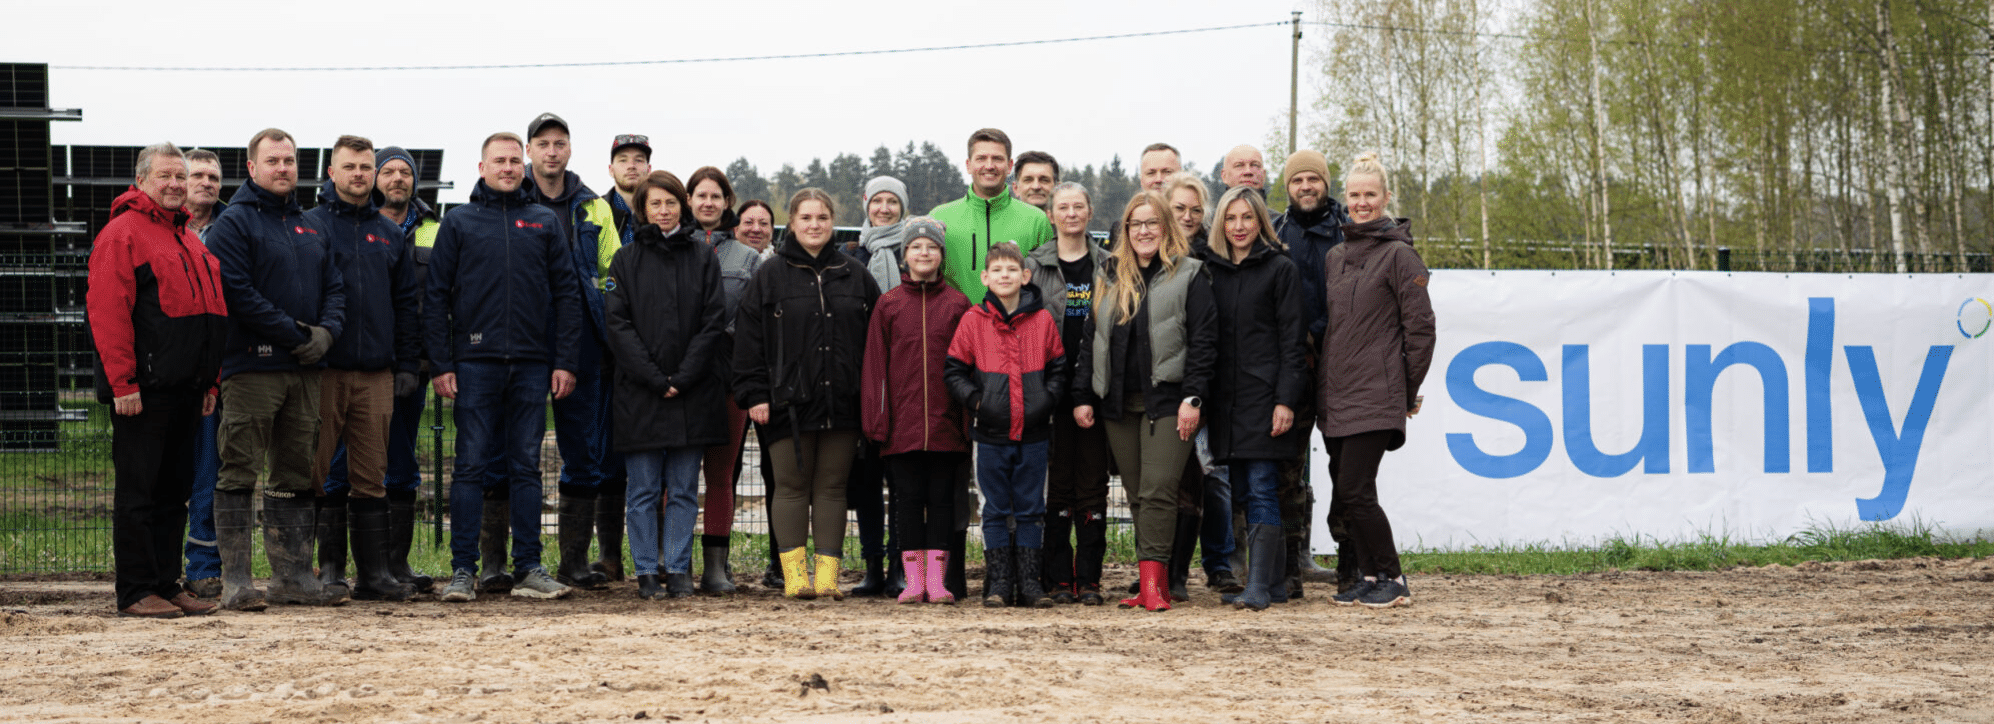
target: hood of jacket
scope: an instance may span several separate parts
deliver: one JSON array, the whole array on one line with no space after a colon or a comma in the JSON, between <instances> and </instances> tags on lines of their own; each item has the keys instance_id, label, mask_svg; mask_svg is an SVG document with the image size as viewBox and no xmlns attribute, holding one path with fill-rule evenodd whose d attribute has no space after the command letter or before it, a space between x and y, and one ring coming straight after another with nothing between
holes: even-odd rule
<instances>
[{"instance_id":1,"label":"hood of jacket","mask_svg":"<svg viewBox=\"0 0 1994 724\"><path fill-rule=\"evenodd\" d=\"M109 218L114 219L127 212L139 213L156 222L177 228L184 227L189 219L189 215L184 207L172 210L165 209L134 185L115 199Z\"/></svg>"},{"instance_id":2,"label":"hood of jacket","mask_svg":"<svg viewBox=\"0 0 1994 724\"><path fill-rule=\"evenodd\" d=\"M972 307L971 313L983 315L1008 326L1016 327L1016 321L1044 308L1043 301L1037 289L1028 283L1020 287L1019 303L1016 308L1007 313L1002 310L1002 304L995 292L986 290L985 298L982 303Z\"/></svg>"},{"instance_id":3,"label":"hood of jacket","mask_svg":"<svg viewBox=\"0 0 1994 724\"><path fill-rule=\"evenodd\" d=\"M698 227L691 224L682 224L668 232L655 224L642 224L635 229L634 238L637 243L653 246L663 249L676 250L695 243L694 234Z\"/></svg>"},{"instance_id":4,"label":"hood of jacket","mask_svg":"<svg viewBox=\"0 0 1994 724\"><path fill-rule=\"evenodd\" d=\"M1347 217L1347 211L1339 201L1334 198L1325 198L1323 205L1313 210L1303 210L1292 204L1285 213L1290 220L1299 224L1304 228L1322 234L1327 234L1334 225L1334 220Z\"/></svg>"},{"instance_id":5,"label":"hood of jacket","mask_svg":"<svg viewBox=\"0 0 1994 724\"><path fill-rule=\"evenodd\" d=\"M297 199L295 191L281 197L260 187L252 180L245 180L229 200L230 205L243 205L254 208L281 213L302 213L302 208Z\"/></svg>"},{"instance_id":6,"label":"hood of jacket","mask_svg":"<svg viewBox=\"0 0 1994 724\"><path fill-rule=\"evenodd\" d=\"M814 258L803 249L800 241L795 238L794 233L785 229L783 242L777 246L775 255L791 263L817 268L826 268L844 256L837 249L836 244L828 242Z\"/></svg>"},{"instance_id":7,"label":"hood of jacket","mask_svg":"<svg viewBox=\"0 0 1994 724\"><path fill-rule=\"evenodd\" d=\"M1398 241L1413 246L1413 239L1410 234L1410 219L1405 217L1381 217L1368 222L1345 224L1341 227L1347 244L1372 244Z\"/></svg>"},{"instance_id":8,"label":"hood of jacket","mask_svg":"<svg viewBox=\"0 0 1994 724\"><path fill-rule=\"evenodd\" d=\"M557 197L549 197L548 200L571 206L578 203L584 203L598 197L595 193L587 187L579 175L570 170L563 172L563 193ZM538 200L542 195L530 164L526 172L521 188L529 191L529 197Z\"/></svg>"}]
</instances>

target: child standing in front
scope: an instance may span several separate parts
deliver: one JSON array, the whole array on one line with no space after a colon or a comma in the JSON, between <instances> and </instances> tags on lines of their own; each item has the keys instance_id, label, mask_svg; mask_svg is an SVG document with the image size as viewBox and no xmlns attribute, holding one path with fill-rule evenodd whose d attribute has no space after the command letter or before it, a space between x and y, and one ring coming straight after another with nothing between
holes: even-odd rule
<instances>
[{"instance_id":1,"label":"child standing in front","mask_svg":"<svg viewBox=\"0 0 1994 724\"><path fill-rule=\"evenodd\" d=\"M1063 397L1067 381L1067 362L1058 323L1044 309L1038 291L1029 286L1024 257L1015 243L1005 242L990 246L981 279L987 290L984 301L963 317L949 350L946 374L949 391L971 417L970 434L976 445L976 479L985 499L982 518L986 558L986 607L1008 606L1015 591L1025 605L1042 608L1054 605L1042 586L1041 556L1048 450L1054 408Z\"/></svg>"},{"instance_id":2,"label":"child standing in front","mask_svg":"<svg viewBox=\"0 0 1994 724\"><path fill-rule=\"evenodd\" d=\"M963 483L957 471L970 452L963 428L963 409L950 397L943 373L958 324L972 306L966 296L942 280L944 226L928 217L916 217L906 221L903 247L905 269L897 286L882 295L871 317L861 377L862 425L868 438L877 442L892 484L891 534L898 546L907 583L898 597L899 603L955 603L944 583L956 517L956 496Z\"/></svg>"}]
</instances>

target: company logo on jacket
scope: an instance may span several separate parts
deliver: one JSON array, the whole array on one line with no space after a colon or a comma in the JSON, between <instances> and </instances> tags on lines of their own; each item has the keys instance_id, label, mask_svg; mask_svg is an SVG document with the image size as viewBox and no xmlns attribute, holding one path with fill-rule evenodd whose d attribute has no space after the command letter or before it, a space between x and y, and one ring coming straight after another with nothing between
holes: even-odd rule
<instances>
[{"instance_id":1,"label":"company logo on jacket","mask_svg":"<svg viewBox=\"0 0 1994 724\"><path fill-rule=\"evenodd\" d=\"M523 219L514 221L516 228L531 228L538 229L545 227L539 223L529 222Z\"/></svg>"},{"instance_id":2,"label":"company logo on jacket","mask_svg":"<svg viewBox=\"0 0 1994 724\"><path fill-rule=\"evenodd\" d=\"M318 232L314 229L300 225L294 227L294 233L299 234L308 234L317 235Z\"/></svg>"}]
</instances>

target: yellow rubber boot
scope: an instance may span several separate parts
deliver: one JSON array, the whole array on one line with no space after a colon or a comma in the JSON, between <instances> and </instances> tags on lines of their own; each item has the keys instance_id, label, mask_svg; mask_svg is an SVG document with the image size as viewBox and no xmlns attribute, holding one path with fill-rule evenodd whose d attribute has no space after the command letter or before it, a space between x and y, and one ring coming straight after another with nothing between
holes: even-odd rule
<instances>
[{"instance_id":1,"label":"yellow rubber boot","mask_svg":"<svg viewBox=\"0 0 1994 724\"><path fill-rule=\"evenodd\" d=\"M807 600L815 598L817 594L810 586L807 558L808 554L804 547L798 547L779 554L784 577L784 594L788 597Z\"/></svg>"},{"instance_id":2,"label":"yellow rubber boot","mask_svg":"<svg viewBox=\"0 0 1994 724\"><path fill-rule=\"evenodd\" d=\"M828 597L834 600L843 600L844 594L837 588L837 583L841 561L840 557L818 554L816 558L815 582L815 594L822 597Z\"/></svg>"}]
</instances>

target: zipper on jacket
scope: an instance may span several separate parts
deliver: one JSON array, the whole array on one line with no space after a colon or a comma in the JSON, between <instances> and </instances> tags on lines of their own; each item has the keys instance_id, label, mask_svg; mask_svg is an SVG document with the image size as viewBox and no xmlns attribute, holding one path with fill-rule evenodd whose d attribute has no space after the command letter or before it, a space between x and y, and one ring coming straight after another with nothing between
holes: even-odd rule
<instances>
[{"instance_id":1,"label":"zipper on jacket","mask_svg":"<svg viewBox=\"0 0 1994 724\"><path fill-rule=\"evenodd\" d=\"M929 450L931 446L930 436L931 426L927 417L931 408L929 393L929 347L930 340L927 330L928 313L927 308L928 295L921 293L921 356L923 391L921 423L923 430L923 451Z\"/></svg>"},{"instance_id":2,"label":"zipper on jacket","mask_svg":"<svg viewBox=\"0 0 1994 724\"><path fill-rule=\"evenodd\" d=\"M502 257L504 261L503 276L505 280L506 300L515 299L513 292L513 274L509 272L513 261L510 242L510 232L512 225L507 217L505 206L502 199L498 204L500 212L503 232L503 252ZM511 360L511 350L507 348L502 356L502 360L508 364ZM506 321L508 336L509 338L513 321L508 313ZM557 304L558 300L549 300Z\"/></svg>"}]
</instances>

